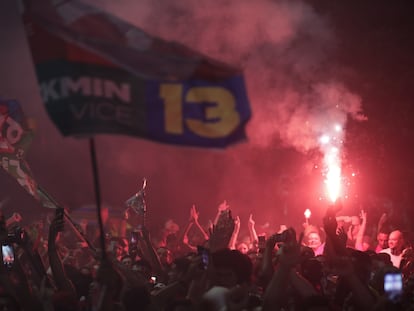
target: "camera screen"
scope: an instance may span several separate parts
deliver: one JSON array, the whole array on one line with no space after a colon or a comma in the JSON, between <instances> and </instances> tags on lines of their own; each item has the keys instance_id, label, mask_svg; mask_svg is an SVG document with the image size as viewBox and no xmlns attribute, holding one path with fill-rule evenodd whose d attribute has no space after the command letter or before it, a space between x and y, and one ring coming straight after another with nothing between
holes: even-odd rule
<instances>
[{"instance_id":1,"label":"camera screen","mask_svg":"<svg viewBox=\"0 0 414 311\"><path fill-rule=\"evenodd\" d=\"M206 269L208 265L209 257L209 255L207 251L205 250L202 254L202 262L205 268Z\"/></svg>"},{"instance_id":2,"label":"camera screen","mask_svg":"<svg viewBox=\"0 0 414 311\"><path fill-rule=\"evenodd\" d=\"M384 280L384 290L387 292L401 292L403 288L403 286L402 275L399 273L389 273L385 275Z\"/></svg>"},{"instance_id":3,"label":"camera screen","mask_svg":"<svg viewBox=\"0 0 414 311\"><path fill-rule=\"evenodd\" d=\"M11 245L2 245L2 253L3 263L8 266L13 264L14 260L14 253L13 249Z\"/></svg>"}]
</instances>

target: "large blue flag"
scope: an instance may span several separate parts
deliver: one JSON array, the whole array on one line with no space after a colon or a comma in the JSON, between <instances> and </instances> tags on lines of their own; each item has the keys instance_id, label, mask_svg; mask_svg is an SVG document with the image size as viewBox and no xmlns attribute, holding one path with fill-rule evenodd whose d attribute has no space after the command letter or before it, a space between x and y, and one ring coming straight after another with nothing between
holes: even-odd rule
<instances>
[{"instance_id":1,"label":"large blue flag","mask_svg":"<svg viewBox=\"0 0 414 311\"><path fill-rule=\"evenodd\" d=\"M168 143L209 147L223 147L245 138L245 126L251 115L243 77L241 70L212 59L179 44L165 41L149 35L144 31L98 9L75 0L60 1L44 0L28 0L26 5L25 18L26 28L39 82L41 94L49 115L64 135L87 135L99 133L127 134Z\"/></svg>"}]
</instances>

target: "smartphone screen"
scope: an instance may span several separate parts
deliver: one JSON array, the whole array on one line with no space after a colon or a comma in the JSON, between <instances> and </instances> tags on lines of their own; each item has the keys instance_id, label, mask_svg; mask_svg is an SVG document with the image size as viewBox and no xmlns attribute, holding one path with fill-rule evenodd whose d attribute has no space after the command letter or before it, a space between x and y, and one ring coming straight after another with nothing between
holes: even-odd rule
<instances>
[{"instance_id":1,"label":"smartphone screen","mask_svg":"<svg viewBox=\"0 0 414 311\"><path fill-rule=\"evenodd\" d=\"M136 235L139 234L135 231L132 231L131 233L131 237L130 241L132 244L136 244L138 240L138 236Z\"/></svg>"},{"instance_id":2,"label":"smartphone screen","mask_svg":"<svg viewBox=\"0 0 414 311\"><path fill-rule=\"evenodd\" d=\"M2 256L3 264L9 267L10 267L13 265L14 261L14 251L12 246L10 245L2 245Z\"/></svg>"},{"instance_id":3,"label":"smartphone screen","mask_svg":"<svg viewBox=\"0 0 414 311\"><path fill-rule=\"evenodd\" d=\"M403 289L403 281L401 273L386 273L384 277L384 290L387 294L389 298L393 299L400 295L402 293Z\"/></svg>"},{"instance_id":4,"label":"smartphone screen","mask_svg":"<svg viewBox=\"0 0 414 311\"><path fill-rule=\"evenodd\" d=\"M208 250L203 247L199 246L198 247L198 252L199 256L201 256L202 263L201 264L201 268L205 270L207 269L209 261L209 255Z\"/></svg>"},{"instance_id":5,"label":"smartphone screen","mask_svg":"<svg viewBox=\"0 0 414 311\"><path fill-rule=\"evenodd\" d=\"M209 261L209 255L207 250L205 249L202 254L202 261L204 269L207 269Z\"/></svg>"}]
</instances>

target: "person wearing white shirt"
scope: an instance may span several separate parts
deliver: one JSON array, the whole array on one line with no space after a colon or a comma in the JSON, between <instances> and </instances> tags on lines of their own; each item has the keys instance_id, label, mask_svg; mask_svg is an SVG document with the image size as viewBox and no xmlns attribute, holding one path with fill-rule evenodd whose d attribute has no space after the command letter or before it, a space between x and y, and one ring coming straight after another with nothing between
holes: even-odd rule
<instances>
[{"instance_id":1,"label":"person wearing white shirt","mask_svg":"<svg viewBox=\"0 0 414 311\"><path fill-rule=\"evenodd\" d=\"M395 230L390 233L388 240L388 245L389 247L380 251L380 253L385 253L390 255L391 259L391 261L395 267L400 268L400 266L401 260L405 250L405 243L404 239L403 234L400 230Z\"/></svg>"}]
</instances>

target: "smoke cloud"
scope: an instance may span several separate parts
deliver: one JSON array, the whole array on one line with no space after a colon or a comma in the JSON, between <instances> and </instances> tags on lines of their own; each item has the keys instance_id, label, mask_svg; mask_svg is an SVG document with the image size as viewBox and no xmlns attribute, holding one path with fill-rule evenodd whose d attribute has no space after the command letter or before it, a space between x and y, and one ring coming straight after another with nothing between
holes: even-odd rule
<instances>
[{"instance_id":1,"label":"smoke cloud","mask_svg":"<svg viewBox=\"0 0 414 311\"><path fill-rule=\"evenodd\" d=\"M161 145L128 137L98 136L97 141L103 200L119 206L136 191L143 176L148 178L148 202L153 215L186 219L191 203L196 203L203 219L214 218L214 205L226 198L236 213L246 216L256 208L255 218L268 221L276 206L282 211L283 199L277 198L278 193L289 193L281 176L288 175L295 183L309 167L299 153L288 151L291 147L305 154L321 147L320 137L338 123L345 130L347 118L363 119L360 97L349 90L337 77L334 54L337 43L329 22L304 1L274 0L183 0L179 1L157 0L86 0L89 4L99 7L126 20L149 33L164 39L182 43L213 58L241 67L244 71L248 94L252 107L253 117L247 128L248 142L231 147L224 152ZM65 143L47 119L38 94L32 71L32 97L38 101L26 110L38 117L42 133L29 152L29 161L35 174L57 198L74 207L93 202L93 196L87 142L65 138ZM281 146L287 148L281 156ZM339 139L345 140L344 131ZM29 60L26 49L25 60Z\"/></svg>"},{"instance_id":2,"label":"smoke cloud","mask_svg":"<svg viewBox=\"0 0 414 311\"><path fill-rule=\"evenodd\" d=\"M253 118L248 129L248 135L251 142L260 147L267 147L276 139L281 139L284 145L294 147L302 153L319 147L318 138L332 124L339 124L344 128L348 115L359 120L363 119L361 111L361 99L356 95L348 91L344 85L329 79L332 68L329 57L335 46L335 39L326 21L304 2L259 0L254 2L246 0L238 1L225 0L213 2L207 0L197 1L192 0L178 1L147 0L136 3L129 1L117 2L116 6L110 1L98 1L101 7L126 19L150 33L165 39L180 42L212 57L243 68L250 98L253 108ZM97 5L97 1L88 2Z\"/></svg>"}]
</instances>

